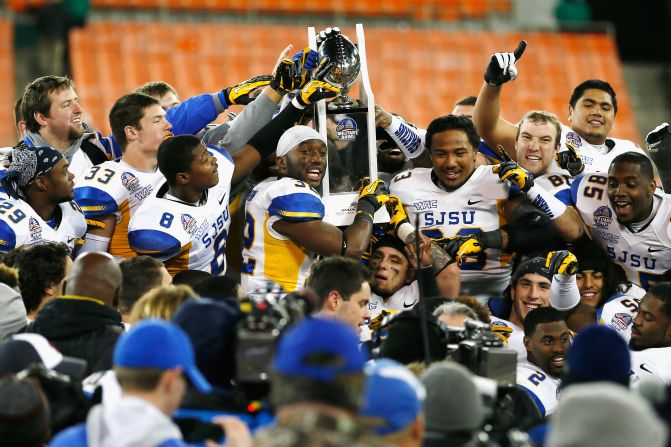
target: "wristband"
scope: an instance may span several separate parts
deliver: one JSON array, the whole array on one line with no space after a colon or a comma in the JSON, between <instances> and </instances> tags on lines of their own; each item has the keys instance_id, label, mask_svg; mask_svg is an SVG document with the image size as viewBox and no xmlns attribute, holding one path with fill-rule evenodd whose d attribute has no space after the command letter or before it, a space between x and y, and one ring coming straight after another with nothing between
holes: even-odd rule
<instances>
[{"instance_id":1,"label":"wristband","mask_svg":"<svg viewBox=\"0 0 671 447\"><path fill-rule=\"evenodd\" d=\"M407 241L410 235L411 234L415 233L416 229L413 225L407 222L402 222L404 223L400 224L397 230L397 235L400 240L404 243L408 243Z\"/></svg>"},{"instance_id":2,"label":"wristband","mask_svg":"<svg viewBox=\"0 0 671 447\"><path fill-rule=\"evenodd\" d=\"M354 221L365 221L369 222L372 227L373 223L374 219L373 220L373 215L368 212L365 210L357 210L356 214L354 218Z\"/></svg>"},{"instance_id":3,"label":"wristband","mask_svg":"<svg viewBox=\"0 0 671 447\"><path fill-rule=\"evenodd\" d=\"M298 100L297 97L295 97L291 100L291 104L295 107L300 110L304 110L306 107L306 106L301 104ZM297 93L300 94L300 93L301 92Z\"/></svg>"},{"instance_id":4,"label":"wristband","mask_svg":"<svg viewBox=\"0 0 671 447\"><path fill-rule=\"evenodd\" d=\"M534 185L526 193L532 204L546 215L549 219L554 220L563 215L567 208L566 205L559 200L553 195L538 185Z\"/></svg>"}]
</instances>

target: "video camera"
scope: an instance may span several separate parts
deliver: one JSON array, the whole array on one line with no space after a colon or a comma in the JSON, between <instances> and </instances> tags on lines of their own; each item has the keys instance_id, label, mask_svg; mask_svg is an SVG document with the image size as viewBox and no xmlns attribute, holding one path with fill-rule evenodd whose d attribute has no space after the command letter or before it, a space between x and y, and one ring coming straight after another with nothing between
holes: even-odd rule
<instances>
[{"instance_id":1,"label":"video camera","mask_svg":"<svg viewBox=\"0 0 671 447\"><path fill-rule=\"evenodd\" d=\"M471 319L466 321L464 329L458 328L446 327L448 354L449 358L465 366L477 376L489 378L495 380L498 386L508 386L515 385L516 381L517 354L515 350L507 348L503 340L491 330L489 324Z\"/></svg>"},{"instance_id":2,"label":"video camera","mask_svg":"<svg viewBox=\"0 0 671 447\"><path fill-rule=\"evenodd\" d=\"M240 301L240 309L244 315L238 324L237 333L236 360L236 378L238 383L254 385L265 384L269 383L271 362L274 352L276 343L283 331L292 324L301 320L313 310L313 298L304 291L286 294L282 287L269 281L266 286L251 293Z\"/></svg>"}]
</instances>

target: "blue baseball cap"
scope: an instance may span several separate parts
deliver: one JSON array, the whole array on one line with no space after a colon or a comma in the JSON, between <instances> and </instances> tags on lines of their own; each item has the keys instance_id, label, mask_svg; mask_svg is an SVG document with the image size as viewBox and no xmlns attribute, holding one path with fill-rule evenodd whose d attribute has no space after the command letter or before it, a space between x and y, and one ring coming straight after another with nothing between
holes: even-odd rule
<instances>
[{"instance_id":1,"label":"blue baseball cap","mask_svg":"<svg viewBox=\"0 0 671 447\"><path fill-rule=\"evenodd\" d=\"M129 331L121 336L115 347L113 358L114 367L135 368L152 368L165 370L180 367L198 390L204 393L208 393L212 390L211 386L201 373L196 367L194 353L191 342L183 330L173 323L158 319L147 319L134 324Z\"/></svg>"},{"instance_id":2,"label":"blue baseball cap","mask_svg":"<svg viewBox=\"0 0 671 447\"><path fill-rule=\"evenodd\" d=\"M367 377L364 398L364 404L360 413L362 417L374 418L383 421L383 424L373 429L375 435L382 436L400 431L410 425L422 411L426 392L424 387L411 371L396 361L389 359L376 360L375 365L368 365L365 369Z\"/></svg>"},{"instance_id":3,"label":"blue baseball cap","mask_svg":"<svg viewBox=\"0 0 671 447\"><path fill-rule=\"evenodd\" d=\"M288 330L281 338L276 349L274 359L274 371L280 374L310 378L319 381L330 383L340 375L362 373L365 360L359 349L357 337L352 329L347 325L334 319L317 317L307 318Z\"/></svg>"}]
</instances>

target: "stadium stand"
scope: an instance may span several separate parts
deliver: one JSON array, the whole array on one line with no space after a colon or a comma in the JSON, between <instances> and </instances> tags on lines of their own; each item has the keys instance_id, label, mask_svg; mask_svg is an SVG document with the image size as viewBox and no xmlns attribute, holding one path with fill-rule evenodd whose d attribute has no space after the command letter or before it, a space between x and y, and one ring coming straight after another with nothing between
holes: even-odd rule
<instances>
[{"instance_id":1,"label":"stadium stand","mask_svg":"<svg viewBox=\"0 0 671 447\"><path fill-rule=\"evenodd\" d=\"M13 27L11 20L0 17L0 83L3 87L0 91L0 142L4 142L8 144L12 144L16 142L16 132L14 128L14 121L13 110L15 86L14 74Z\"/></svg>"},{"instance_id":2,"label":"stadium stand","mask_svg":"<svg viewBox=\"0 0 671 447\"><path fill-rule=\"evenodd\" d=\"M520 82L511 83L506 89L502 115L514 122L530 109L544 109L554 112L564 121L568 112L568 99L574 86L587 78L607 79L617 91L620 108L613 135L640 142L614 40L606 34L534 33L498 33L482 31L425 29L401 29L369 26L365 29L371 78L377 102L421 126L426 126L433 117L450 112L445 106L462 97L479 93L487 54L507 48L513 49L521 39L529 40L529 49L521 63ZM71 37L73 75L84 107L92 114L96 125L108 133L107 113L117 98L149 80L162 80L172 84L183 98L204 92L216 91L236 82L267 71L284 45L291 42L297 48L307 41L305 28L285 25L269 25L119 21L92 21L86 28L73 31ZM344 29L345 33L354 34L354 30Z\"/></svg>"}]
</instances>

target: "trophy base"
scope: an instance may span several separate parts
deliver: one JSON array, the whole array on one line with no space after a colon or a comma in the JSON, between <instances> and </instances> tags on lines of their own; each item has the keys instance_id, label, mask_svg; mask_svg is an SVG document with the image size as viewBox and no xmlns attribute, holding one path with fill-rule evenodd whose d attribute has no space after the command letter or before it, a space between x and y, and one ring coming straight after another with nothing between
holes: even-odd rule
<instances>
[{"instance_id":1,"label":"trophy base","mask_svg":"<svg viewBox=\"0 0 671 447\"><path fill-rule=\"evenodd\" d=\"M360 109L363 107L363 104L356 100L352 99L348 97L340 97L326 104L327 113L336 113L336 111L350 111Z\"/></svg>"}]
</instances>

